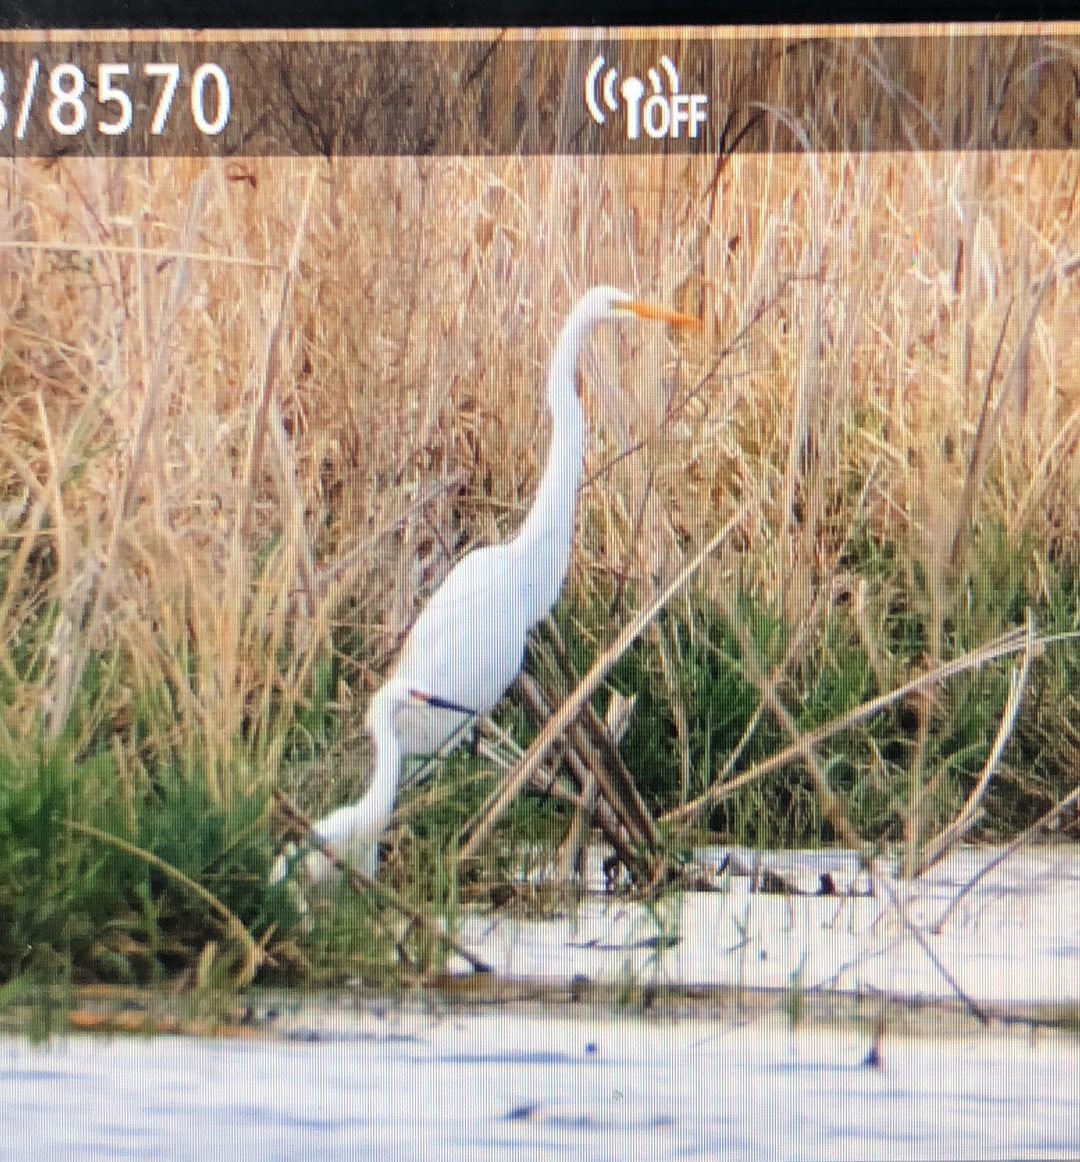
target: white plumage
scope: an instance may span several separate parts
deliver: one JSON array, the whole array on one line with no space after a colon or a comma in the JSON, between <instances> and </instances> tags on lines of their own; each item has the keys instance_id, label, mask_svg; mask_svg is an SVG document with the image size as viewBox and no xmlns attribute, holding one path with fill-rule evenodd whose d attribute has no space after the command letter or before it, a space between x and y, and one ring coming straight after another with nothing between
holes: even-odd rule
<instances>
[{"instance_id":1,"label":"white plumage","mask_svg":"<svg viewBox=\"0 0 1080 1162\"><path fill-rule=\"evenodd\" d=\"M391 815L396 797L402 755L433 754L465 728L473 717L492 710L522 667L528 632L553 608L565 579L573 541L576 499L583 467L586 419L576 390L576 367L581 344L596 324L634 317L660 320L681 326L699 324L694 317L642 302L613 287L601 286L589 290L571 310L553 351L547 390L553 425L548 458L532 508L519 532L508 543L474 550L454 566L411 627L392 677L373 697L366 721L377 751L375 776L364 798L329 814L315 825L317 834L360 870L375 874L378 838ZM318 852L306 857L305 869L315 882L329 877L333 866ZM272 879L280 879L285 870L284 857L275 866Z\"/></svg>"}]
</instances>

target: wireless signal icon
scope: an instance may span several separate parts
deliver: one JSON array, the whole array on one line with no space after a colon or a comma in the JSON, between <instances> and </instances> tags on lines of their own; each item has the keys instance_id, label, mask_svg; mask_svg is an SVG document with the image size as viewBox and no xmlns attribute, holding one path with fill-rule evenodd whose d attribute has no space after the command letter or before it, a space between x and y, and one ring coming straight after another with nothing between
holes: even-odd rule
<instances>
[{"instance_id":1,"label":"wireless signal icon","mask_svg":"<svg viewBox=\"0 0 1080 1162\"><path fill-rule=\"evenodd\" d=\"M589 114L598 125L605 125L607 117L598 99L598 92L607 110L614 114L620 110L618 95L622 98L626 113L626 135L629 140L639 139L642 128L649 138L680 137L681 126L686 125L690 137L697 138L699 127L707 120L707 94L681 94L679 73L673 61L666 55L661 56L660 65L666 75L667 93L660 71L655 68L648 69L647 74L652 92L646 99L646 85L639 77L631 76L624 79L616 92L619 77L615 68L609 68L599 82L606 63L603 55L597 55L592 61L585 77L584 98Z\"/></svg>"},{"instance_id":2,"label":"wireless signal icon","mask_svg":"<svg viewBox=\"0 0 1080 1162\"><path fill-rule=\"evenodd\" d=\"M585 86L585 100L589 113L600 126L606 123L606 117L597 100L597 79L606 62L602 55L597 55L592 62L586 75ZM605 75L603 85L603 95L604 103L611 112L617 112L618 104L615 95L615 88L618 78L618 73L614 68L610 68Z\"/></svg>"}]
</instances>

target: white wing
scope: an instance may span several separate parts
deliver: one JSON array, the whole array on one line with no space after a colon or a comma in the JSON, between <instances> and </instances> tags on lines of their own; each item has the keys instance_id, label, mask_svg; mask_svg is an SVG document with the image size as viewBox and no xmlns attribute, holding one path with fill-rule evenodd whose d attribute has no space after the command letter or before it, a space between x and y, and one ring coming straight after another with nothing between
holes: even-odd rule
<instances>
[{"instance_id":1,"label":"white wing","mask_svg":"<svg viewBox=\"0 0 1080 1162\"><path fill-rule=\"evenodd\" d=\"M494 707L521 668L529 625L527 603L522 592L522 579L510 546L502 545L475 550L457 564L427 603L408 636L394 676L426 692L442 697L482 715ZM397 714L396 726L403 753L432 753L467 719L451 711L410 706Z\"/></svg>"}]
</instances>

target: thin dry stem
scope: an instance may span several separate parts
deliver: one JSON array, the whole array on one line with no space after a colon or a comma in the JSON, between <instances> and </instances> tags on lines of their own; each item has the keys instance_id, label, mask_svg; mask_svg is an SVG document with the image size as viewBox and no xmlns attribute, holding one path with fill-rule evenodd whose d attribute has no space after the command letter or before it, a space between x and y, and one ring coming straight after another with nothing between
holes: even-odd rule
<instances>
[{"instance_id":1,"label":"thin dry stem","mask_svg":"<svg viewBox=\"0 0 1080 1162\"><path fill-rule=\"evenodd\" d=\"M600 654L574 691L536 737L521 761L496 792L491 796L461 833L459 848L461 859L470 858L487 838L495 824L543 760L548 750L573 721L611 668L670 600L693 576L716 549L738 527L747 514L745 508L737 512L691 561L687 563L657 597L622 629L608 648Z\"/></svg>"},{"instance_id":2,"label":"thin dry stem","mask_svg":"<svg viewBox=\"0 0 1080 1162\"><path fill-rule=\"evenodd\" d=\"M801 757L806 746L816 746L829 738L848 730L896 702L913 694L922 692L959 674L976 669L996 658L1026 649L1026 630L1012 630L995 640L978 647L959 658L950 660L892 690L868 700L831 721L804 734L802 744L793 743L766 759L754 764L749 770L725 783L716 783L696 799L661 816L660 822L683 822L749 784Z\"/></svg>"},{"instance_id":3,"label":"thin dry stem","mask_svg":"<svg viewBox=\"0 0 1080 1162\"><path fill-rule=\"evenodd\" d=\"M983 768L966 800L951 822L918 850L912 874L916 876L922 874L945 856L954 844L970 831L981 815L982 807L992 779L1005 748L1012 734L1027 685L1031 664L1037 645L1034 617L1030 609L1027 616L1025 641L1020 668L1012 667L1009 692L1004 705L998 730Z\"/></svg>"}]
</instances>

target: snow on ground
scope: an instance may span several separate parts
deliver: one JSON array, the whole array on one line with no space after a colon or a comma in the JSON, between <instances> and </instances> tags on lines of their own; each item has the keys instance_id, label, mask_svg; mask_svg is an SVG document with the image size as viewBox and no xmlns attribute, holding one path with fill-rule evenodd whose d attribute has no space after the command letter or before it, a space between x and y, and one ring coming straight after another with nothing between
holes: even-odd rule
<instances>
[{"instance_id":1,"label":"snow on ground","mask_svg":"<svg viewBox=\"0 0 1080 1162\"><path fill-rule=\"evenodd\" d=\"M463 943L503 975L616 983L624 981L779 988L874 991L919 998L956 996L935 959L970 998L990 1002L1080 1002L1080 854L1073 847L1057 846L1017 854L981 880L949 917L939 935L930 931L956 895L993 853L978 848L961 851L912 884L890 878L908 924L884 895L786 895L752 892L750 875L718 876L719 891L673 895L650 907L613 896L592 896L554 920L516 919L499 914L469 916L460 933ZM831 873L840 892L866 892L868 881L851 853L830 851L768 854L724 850L699 851L699 863L715 868L726 854L747 870L759 864L808 893L816 892L821 873ZM917 929L933 956L922 948L911 928Z\"/></svg>"}]
</instances>

